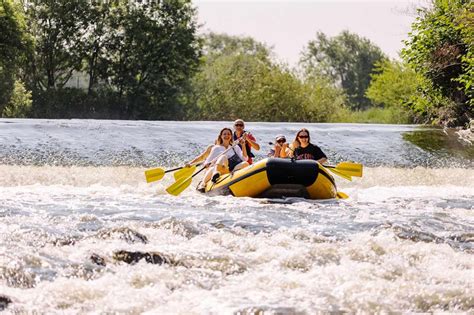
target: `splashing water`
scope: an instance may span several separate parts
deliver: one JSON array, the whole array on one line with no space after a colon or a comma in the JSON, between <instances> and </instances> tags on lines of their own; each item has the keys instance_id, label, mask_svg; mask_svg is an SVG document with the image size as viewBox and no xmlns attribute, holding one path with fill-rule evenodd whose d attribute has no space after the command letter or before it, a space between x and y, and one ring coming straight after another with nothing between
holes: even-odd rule
<instances>
[{"instance_id":1,"label":"splashing water","mask_svg":"<svg viewBox=\"0 0 474 315\"><path fill-rule=\"evenodd\" d=\"M263 145L282 132L290 139L303 125L310 130L314 142L320 145L332 161L352 160L365 163L364 177L351 183L337 178L338 187L351 196L349 200L311 201L297 198L280 200L204 196L189 188L178 198L167 195L164 189L172 183L172 175L152 185L145 184L143 172L148 167L181 165L215 139L218 130L230 123L92 121L88 120L0 120L0 252L0 297L10 298L7 308L10 312L69 313L103 312L164 314L169 313L311 314L318 312L399 312L472 311L474 304L473 256L474 252L474 173L472 147L464 142L458 142L453 132L413 126L331 124L286 124L250 123L247 127ZM437 139L435 144L420 140L424 134ZM256 158L262 158L268 149L264 145Z\"/></svg>"}]
</instances>

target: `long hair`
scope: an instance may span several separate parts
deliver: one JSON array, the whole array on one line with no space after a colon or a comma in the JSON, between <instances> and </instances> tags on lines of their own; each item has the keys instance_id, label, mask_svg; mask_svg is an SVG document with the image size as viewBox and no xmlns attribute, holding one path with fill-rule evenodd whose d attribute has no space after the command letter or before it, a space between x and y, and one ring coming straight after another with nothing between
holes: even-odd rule
<instances>
[{"instance_id":1,"label":"long hair","mask_svg":"<svg viewBox=\"0 0 474 315\"><path fill-rule=\"evenodd\" d=\"M298 137L301 134L299 133L306 132L308 135L308 143L310 143L310 135L309 131L305 128L303 128L297 132L296 135L295 140L301 147L301 144Z\"/></svg>"},{"instance_id":2,"label":"long hair","mask_svg":"<svg viewBox=\"0 0 474 315\"><path fill-rule=\"evenodd\" d=\"M233 131L229 128L225 127L227 128L223 128L220 132L219 135L216 140L215 143L219 145L222 145L223 141L222 140L222 135L225 130L229 131L231 135L230 142L231 146L233 143Z\"/></svg>"}]
</instances>

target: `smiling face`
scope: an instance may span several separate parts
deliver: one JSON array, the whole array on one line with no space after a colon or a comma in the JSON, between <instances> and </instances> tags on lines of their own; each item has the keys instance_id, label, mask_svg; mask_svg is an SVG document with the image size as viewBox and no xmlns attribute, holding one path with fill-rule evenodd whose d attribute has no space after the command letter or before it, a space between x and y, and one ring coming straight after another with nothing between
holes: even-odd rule
<instances>
[{"instance_id":1,"label":"smiling face","mask_svg":"<svg viewBox=\"0 0 474 315\"><path fill-rule=\"evenodd\" d=\"M228 128L225 128L221 130L221 131L218 138L218 143L222 145L227 145L232 142L232 130Z\"/></svg>"},{"instance_id":2,"label":"smiling face","mask_svg":"<svg viewBox=\"0 0 474 315\"><path fill-rule=\"evenodd\" d=\"M229 141L231 139L232 135L233 134L229 131L231 130L226 130L228 129L224 130L221 134L221 138L226 141Z\"/></svg>"},{"instance_id":3,"label":"smiling face","mask_svg":"<svg viewBox=\"0 0 474 315\"><path fill-rule=\"evenodd\" d=\"M307 129L303 129L298 132L295 140L303 147L305 147L310 143L310 139L309 132Z\"/></svg>"},{"instance_id":4,"label":"smiling face","mask_svg":"<svg viewBox=\"0 0 474 315\"><path fill-rule=\"evenodd\" d=\"M241 133L243 131L245 126L243 122L239 121L236 121L238 122L234 123L234 127L237 133Z\"/></svg>"}]
</instances>

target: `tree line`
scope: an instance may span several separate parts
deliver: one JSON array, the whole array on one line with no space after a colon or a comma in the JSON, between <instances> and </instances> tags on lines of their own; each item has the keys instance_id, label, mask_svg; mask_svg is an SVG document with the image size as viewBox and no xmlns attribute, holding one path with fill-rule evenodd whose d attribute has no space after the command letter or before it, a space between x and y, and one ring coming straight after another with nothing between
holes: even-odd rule
<instances>
[{"instance_id":1,"label":"tree line","mask_svg":"<svg viewBox=\"0 0 474 315\"><path fill-rule=\"evenodd\" d=\"M474 117L474 3L466 0L434 0L427 8L420 8L399 61L390 59L370 40L348 31L332 37L320 32L302 49L299 65L293 68L276 60L272 48L250 37L241 37L212 33L199 36L195 10L190 0L133 1L93 2L82 0L47 0L27 2L16 0L0 0L0 112L3 117L141 119L198 120L230 120L238 117L252 121L361 122L384 122L389 123L432 122L454 126L463 125ZM84 84L80 88L71 86L71 79L84 76Z\"/></svg>"}]
</instances>

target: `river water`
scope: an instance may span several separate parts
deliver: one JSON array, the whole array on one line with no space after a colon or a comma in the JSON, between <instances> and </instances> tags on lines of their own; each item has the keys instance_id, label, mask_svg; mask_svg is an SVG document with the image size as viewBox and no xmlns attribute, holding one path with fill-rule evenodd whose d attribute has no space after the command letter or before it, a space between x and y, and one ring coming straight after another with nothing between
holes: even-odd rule
<instances>
[{"instance_id":1,"label":"river water","mask_svg":"<svg viewBox=\"0 0 474 315\"><path fill-rule=\"evenodd\" d=\"M313 142L321 146L332 163L348 160L364 163L364 177L350 182L336 177L339 189L351 196L349 200L311 201L295 198L278 200L204 196L190 187L178 197L167 195L164 189L174 182L171 175L156 183L146 185L143 173L147 168L180 166L212 142L226 122L164 122L73 120L4 120L0 121L0 296L11 301L5 311L13 313L48 313L251 314L313 314L319 312L418 312L451 311L472 312L474 307L474 149L468 140L462 140L455 131L416 126L389 125L265 123L248 123L247 127L263 146L256 159L264 157L274 136L283 133L289 139L303 126L310 130ZM126 263L128 256L134 263Z\"/></svg>"}]
</instances>

